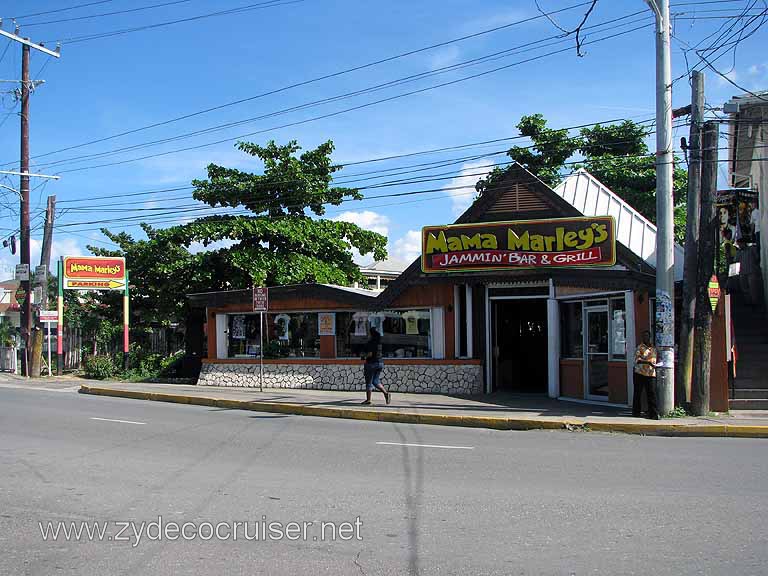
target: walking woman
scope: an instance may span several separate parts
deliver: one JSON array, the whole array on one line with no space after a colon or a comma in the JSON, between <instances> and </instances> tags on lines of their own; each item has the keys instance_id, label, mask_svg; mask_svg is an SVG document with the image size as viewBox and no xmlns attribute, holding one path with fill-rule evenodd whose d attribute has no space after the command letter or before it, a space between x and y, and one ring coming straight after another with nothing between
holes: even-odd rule
<instances>
[{"instance_id":1,"label":"walking woman","mask_svg":"<svg viewBox=\"0 0 768 576\"><path fill-rule=\"evenodd\" d=\"M365 347L364 363L364 375L366 386L366 400L361 403L364 405L371 405L372 392L374 388L380 391L384 394L387 404L390 404L391 394L380 384L380 377L383 370L383 362L380 352L381 336L376 328L370 327L370 337Z\"/></svg>"}]
</instances>

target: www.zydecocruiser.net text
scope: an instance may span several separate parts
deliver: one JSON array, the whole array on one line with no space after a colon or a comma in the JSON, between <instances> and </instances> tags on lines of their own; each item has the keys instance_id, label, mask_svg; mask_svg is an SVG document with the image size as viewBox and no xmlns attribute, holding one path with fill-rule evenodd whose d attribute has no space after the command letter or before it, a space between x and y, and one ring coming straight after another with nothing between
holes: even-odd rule
<instances>
[{"instance_id":1,"label":"www.zydecocruiser.net text","mask_svg":"<svg viewBox=\"0 0 768 576\"><path fill-rule=\"evenodd\" d=\"M38 526L43 541L60 542L123 542L135 547L145 541L248 541L265 542L286 540L315 542L362 541L362 522L359 516L352 521L334 522L318 521L292 521L286 522L270 520L265 516L258 520L227 521L217 522L206 521L194 522L165 521L161 515L154 521L39 521Z\"/></svg>"}]
</instances>

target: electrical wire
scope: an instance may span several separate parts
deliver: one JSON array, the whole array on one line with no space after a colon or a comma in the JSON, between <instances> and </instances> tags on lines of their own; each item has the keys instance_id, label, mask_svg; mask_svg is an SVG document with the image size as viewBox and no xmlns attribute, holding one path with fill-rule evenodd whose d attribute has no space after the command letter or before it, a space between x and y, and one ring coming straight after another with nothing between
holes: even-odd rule
<instances>
[{"instance_id":1,"label":"electrical wire","mask_svg":"<svg viewBox=\"0 0 768 576\"><path fill-rule=\"evenodd\" d=\"M182 115L163 121L150 124L97 139L34 156L33 158L39 158L78 148L87 146L188 119L211 112L259 99L322 81L338 77L445 46L478 37L533 21L542 18L542 15L523 19L470 34L400 53L363 64L284 86L262 93ZM583 2L548 13L556 14L585 5L589 2Z\"/></svg>"},{"instance_id":2,"label":"electrical wire","mask_svg":"<svg viewBox=\"0 0 768 576\"><path fill-rule=\"evenodd\" d=\"M264 129L233 137L197 145L132 158L119 161L59 171L58 174L88 170L130 163L151 158L155 158L186 151L198 149L245 138L284 128L297 126L320 120L363 109L383 103L445 87L492 74L519 65L564 52L569 51L570 46L562 49L550 52L464 77L381 99L365 103L348 108L317 116ZM624 32L617 33L595 40L582 43L588 45L622 36L651 26L653 24L647 24ZM52 163L42 165L52 165Z\"/></svg>"},{"instance_id":3,"label":"electrical wire","mask_svg":"<svg viewBox=\"0 0 768 576\"><path fill-rule=\"evenodd\" d=\"M74 17L42 22L34 22L32 23L24 22L22 26L26 27L54 24L91 19L116 15L131 13L168 6L191 2L192 0L174 0L168 2L138 7L136 8L126 9L118 11Z\"/></svg>"}]
</instances>

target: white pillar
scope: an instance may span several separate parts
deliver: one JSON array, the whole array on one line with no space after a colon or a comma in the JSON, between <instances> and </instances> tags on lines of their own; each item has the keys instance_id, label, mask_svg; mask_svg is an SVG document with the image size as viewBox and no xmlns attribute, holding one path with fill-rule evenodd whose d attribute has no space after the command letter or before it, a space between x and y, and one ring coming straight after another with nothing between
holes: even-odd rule
<instances>
[{"instance_id":1,"label":"white pillar","mask_svg":"<svg viewBox=\"0 0 768 576\"><path fill-rule=\"evenodd\" d=\"M627 396L628 394L627 404L631 407L633 403L634 385L634 353L636 345L636 339L635 335L636 329L636 312L634 302L635 294L632 290L625 292L625 303L626 315L625 328L626 334L625 338L626 342L627 376Z\"/></svg>"},{"instance_id":2,"label":"white pillar","mask_svg":"<svg viewBox=\"0 0 768 576\"><path fill-rule=\"evenodd\" d=\"M467 358L473 358L473 316L472 295L473 293L471 285L465 285L466 305L466 328L467 350Z\"/></svg>"},{"instance_id":3,"label":"white pillar","mask_svg":"<svg viewBox=\"0 0 768 576\"><path fill-rule=\"evenodd\" d=\"M547 298L548 340L548 395L552 398L558 398L560 394L559 369L560 351L560 322L558 301L553 298Z\"/></svg>"},{"instance_id":4,"label":"white pillar","mask_svg":"<svg viewBox=\"0 0 768 576\"><path fill-rule=\"evenodd\" d=\"M226 359L228 356L228 336L227 332L228 324L228 319L226 314L216 314L216 339L217 359Z\"/></svg>"}]
</instances>

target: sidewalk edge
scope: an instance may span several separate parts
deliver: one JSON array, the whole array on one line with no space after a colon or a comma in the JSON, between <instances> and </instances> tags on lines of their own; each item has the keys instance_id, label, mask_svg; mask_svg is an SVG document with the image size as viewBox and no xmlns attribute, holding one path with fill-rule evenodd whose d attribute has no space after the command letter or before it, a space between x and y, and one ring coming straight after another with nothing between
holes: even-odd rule
<instances>
[{"instance_id":1,"label":"sidewalk edge","mask_svg":"<svg viewBox=\"0 0 768 576\"><path fill-rule=\"evenodd\" d=\"M244 410L261 412L396 423L440 425L503 430L532 430L536 429L593 431L661 436L768 438L768 426L708 424L589 422L583 419L519 418L427 413L391 412L374 410L311 406L290 403L238 400L177 394L108 388L81 385L79 393L86 394Z\"/></svg>"}]
</instances>

